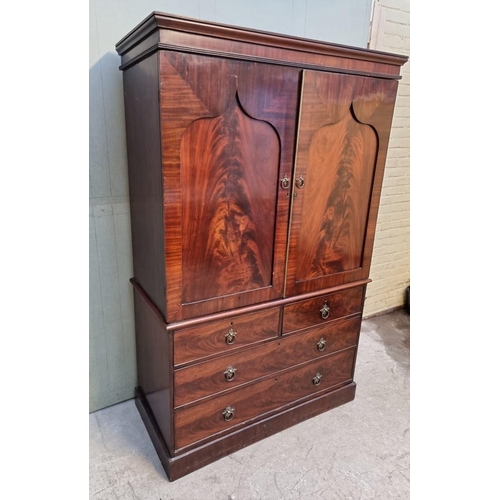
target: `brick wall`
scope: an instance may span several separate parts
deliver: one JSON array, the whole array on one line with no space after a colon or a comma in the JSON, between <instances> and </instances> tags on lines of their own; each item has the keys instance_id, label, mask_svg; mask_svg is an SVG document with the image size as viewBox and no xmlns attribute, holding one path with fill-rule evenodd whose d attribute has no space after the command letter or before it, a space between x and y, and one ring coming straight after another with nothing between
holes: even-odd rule
<instances>
[{"instance_id":1,"label":"brick wall","mask_svg":"<svg viewBox=\"0 0 500 500\"><path fill-rule=\"evenodd\" d=\"M399 85L395 111L391 133L376 233L371 271L372 283L368 285L364 314L367 316L403 305L405 288L410 284L410 110L410 60L402 67L402 78ZM371 48L410 56L410 2L406 0L376 0L379 20L375 14L370 47Z\"/></svg>"}]
</instances>

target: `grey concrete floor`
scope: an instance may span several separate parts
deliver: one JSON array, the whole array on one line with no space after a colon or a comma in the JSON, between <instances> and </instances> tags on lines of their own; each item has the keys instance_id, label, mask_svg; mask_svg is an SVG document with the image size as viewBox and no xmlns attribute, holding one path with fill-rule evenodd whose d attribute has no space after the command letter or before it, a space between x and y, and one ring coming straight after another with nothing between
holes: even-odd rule
<instances>
[{"instance_id":1,"label":"grey concrete floor","mask_svg":"<svg viewBox=\"0 0 500 500\"><path fill-rule=\"evenodd\" d=\"M133 402L129 401L90 414L90 500L244 500L315 499L328 500L409 499L410 459L409 417L410 413L410 317L405 311L398 311L363 321L355 380L358 384L355 401L325 413L246 448L171 483L168 480Z\"/></svg>"}]
</instances>

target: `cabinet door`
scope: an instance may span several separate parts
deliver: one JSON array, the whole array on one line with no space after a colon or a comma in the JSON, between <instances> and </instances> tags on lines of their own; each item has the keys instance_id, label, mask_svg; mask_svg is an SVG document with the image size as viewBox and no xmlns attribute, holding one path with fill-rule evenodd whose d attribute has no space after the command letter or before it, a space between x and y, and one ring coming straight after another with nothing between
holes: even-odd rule
<instances>
[{"instance_id":1,"label":"cabinet door","mask_svg":"<svg viewBox=\"0 0 500 500\"><path fill-rule=\"evenodd\" d=\"M303 76L292 208L286 292L289 296L330 287L368 277L383 173L397 87L397 82L379 79L304 70Z\"/></svg>"},{"instance_id":2,"label":"cabinet door","mask_svg":"<svg viewBox=\"0 0 500 500\"><path fill-rule=\"evenodd\" d=\"M161 51L160 56L160 90L165 234L167 318L169 322L278 298L283 294L287 231L289 212L289 191L280 188L280 178L286 174L291 178L300 74L296 69L195 55Z\"/></svg>"}]
</instances>

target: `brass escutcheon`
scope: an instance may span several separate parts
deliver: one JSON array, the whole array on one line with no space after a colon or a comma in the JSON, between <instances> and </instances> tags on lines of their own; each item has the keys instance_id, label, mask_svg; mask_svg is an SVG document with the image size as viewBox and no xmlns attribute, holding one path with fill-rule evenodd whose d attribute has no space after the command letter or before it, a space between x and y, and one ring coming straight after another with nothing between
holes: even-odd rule
<instances>
[{"instance_id":1,"label":"brass escutcheon","mask_svg":"<svg viewBox=\"0 0 500 500\"><path fill-rule=\"evenodd\" d=\"M234 408L228 405L222 413L223 417L224 417L225 421L231 421L234 416Z\"/></svg>"},{"instance_id":2,"label":"brass escutcheon","mask_svg":"<svg viewBox=\"0 0 500 500\"><path fill-rule=\"evenodd\" d=\"M320 310L321 315L322 319L326 319L329 317L330 309L330 308L326 300L323 306Z\"/></svg>"},{"instance_id":3,"label":"brass escutcheon","mask_svg":"<svg viewBox=\"0 0 500 500\"><path fill-rule=\"evenodd\" d=\"M319 341L317 343L317 348L319 352L323 351L326 347L326 341L322 336Z\"/></svg>"},{"instance_id":4,"label":"brass escutcheon","mask_svg":"<svg viewBox=\"0 0 500 500\"><path fill-rule=\"evenodd\" d=\"M290 178L289 180L286 174L285 174L283 178L282 178L280 182L281 186L281 188L287 190L290 186Z\"/></svg>"},{"instance_id":5,"label":"brass escutcheon","mask_svg":"<svg viewBox=\"0 0 500 500\"><path fill-rule=\"evenodd\" d=\"M322 374L321 374L318 372L314 377L312 380L314 385L316 386L320 385L322 378Z\"/></svg>"},{"instance_id":6,"label":"brass escutcheon","mask_svg":"<svg viewBox=\"0 0 500 500\"><path fill-rule=\"evenodd\" d=\"M225 335L225 340L226 344L230 345L234 343L236 341L236 337L237 333L233 328L233 324L231 321L230 327L228 331Z\"/></svg>"},{"instance_id":7,"label":"brass escutcheon","mask_svg":"<svg viewBox=\"0 0 500 500\"><path fill-rule=\"evenodd\" d=\"M225 379L228 381L232 381L235 377L235 374L237 370L236 368L232 366L228 366L228 367L224 372Z\"/></svg>"}]
</instances>

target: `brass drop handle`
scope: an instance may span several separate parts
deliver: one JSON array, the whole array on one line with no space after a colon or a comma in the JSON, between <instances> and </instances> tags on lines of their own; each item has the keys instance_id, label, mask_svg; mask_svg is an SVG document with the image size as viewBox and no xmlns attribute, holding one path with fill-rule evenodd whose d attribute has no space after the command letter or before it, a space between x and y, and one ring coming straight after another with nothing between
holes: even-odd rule
<instances>
[{"instance_id":1,"label":"brass drop handle","mask_svg":"<svg viewBox=\"0 0 500 500\"><path fill-rule=\"evenodd\" d=\"M317 343L317 350L320 351L320 352L325 350L326 346L326 341L322 336L319 341Z\"/></svg>"},{"instance_id":2,"label":"brass drop handle","mask_svg":"<svg viewBox=\"0 0 500 500\"><path fill-rule=\"evenodd\" d=\"M298 189L302 189L304 187L305 181L301 173L298 178L296 180L295 184Z\"/></svg>"},{"instance_id":3,"label":"brass drop handle","mask_svg":"<svg viewBox=\"0 0 500 500\"><path fill-rule=\"evenodd\" d=\"M313 377L312 381L315 386L319 386L321 382L322 378L322 374L320 374L319 372Z\"/></svg>"},{"instance_id":4,"label":"brass drop handle","mask_svg":"<svg viewBox=\"0 0 500 500\"><path fill-rule=\"evenodd\" d=\"M291 183L289 178L288 178L286 174L285 174L283 178L282 178L280 182L281 186L281 188L286 190L289 189Z\"/></svg>"},{"instance_id":5,"label":"brass drop handle","mask_svg":"<svg viewBox=\"0 0 500 500\"><path fill-rule=\"evenodd\" d=\"M321 315L322 319L327 319L329 316L330 312L330 308L326 300L323 306L320 310Z\"/></svg>"},{"instance_id":6,"label":"brass drop handle","mask_svg":"<svg viewBox=\"0 0 500 500\"><path fill-rule=\"evenodd\" d=\"M237 369L236 368L232 366L228 366L228 367L224 372L225 379L228 381L230 381L234 380Z\"/></svg>"},{"instance_id":7,"label":"brass drop handle","mask_svg":"<svg viewBox=\"0 0 500 500\"><path fill-rule=\"evenodd\" d=\"M236 339L237 332L233 329L233 324L231 321L230 327L228 331L225 335L225 340L226 344L230 345L234 343L235 343Z\"/></svg>"},{"instance_id":8,"label":"brass drop handle","mask_svg":"<svg viewBox=\"0 0 500 500\"><path fill-rule=\"evenodd\" d=\"M223 416L225 421L230 421L233 419L234 415L234 408L228 405L222 413Z\"/></svg>"}]
</instances>

